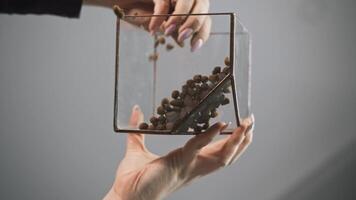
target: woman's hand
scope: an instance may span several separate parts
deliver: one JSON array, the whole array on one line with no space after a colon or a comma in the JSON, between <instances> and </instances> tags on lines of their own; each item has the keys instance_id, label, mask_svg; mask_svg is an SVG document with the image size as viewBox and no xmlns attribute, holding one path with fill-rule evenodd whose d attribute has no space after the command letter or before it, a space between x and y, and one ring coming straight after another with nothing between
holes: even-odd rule
<instances>
[{"instance_id":1,"label":"woman's hand","mask_svg":"<svg viewBox=\"0 0 356 200\"><path fill-rule=\"evenodd\" d=\"M142 18L133 20L128 18L128 22L137 25L142 26L152 34L156 32L161 32L168 36L172 36L181 45L186 39L191 38L190 42L191 44L191 50L194 51L202 47L203 43L207 41L210 35L211 23L211 18L205 15L200 16L172 16L168 18L162 17ZM102 6L111 8L115 5L117 5L124 10L127 15L139 15L178 14L201 13L208 13L209 9L209 0L119 0L117 1L113 0L85 0L85 4Z\"/></svg>"},{"instance_id":2,"label":"woman's hand","mask_svg":"<svg viewBox=\"0 0 356 200\"><path fill-rule=\"evenodd\" d=\"M148 151L144 144L144 135L140 134L127 134L127 147L125 156L119 165L114 183L111 189L104 199L105 200L154 200L163 199L171 193L195 179L213 172L236 161L239 157L246 149L252 141L252 135L254 119L251 117L242 122L241 126L234 131L232 135L230 135L225 138L212 143L213 138L226 128L227 124L219 122L215 124L205 132L190 139L184 146L173 151L162 157L156 155ZM143 119L143 115L139 107L135 106L133 109L130 121L130 125L136 127Z\"/></svg>"}]
</instances>

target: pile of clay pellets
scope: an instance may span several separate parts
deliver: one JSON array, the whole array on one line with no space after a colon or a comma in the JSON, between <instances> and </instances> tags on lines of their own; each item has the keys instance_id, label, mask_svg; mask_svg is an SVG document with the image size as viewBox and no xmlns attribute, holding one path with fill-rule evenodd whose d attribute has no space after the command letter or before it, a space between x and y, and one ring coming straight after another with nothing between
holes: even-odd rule
<instances>
[{"instance_id":1,"label":"pile of clay pellets","mask_svg":"<svg viewBox=\"0 0 356 200\"><path fill-rule=\"evenodd\" d=\"M187 115L199 104L201 100L205 98L213 88L231 72L230 62L228 56L224 61L226 66L223 68L219 66L214 68L211 75L205 76L199 74L194 76L183 85L181 91L175 90L171 92L171 98L162 98L160 106L157 107L157 115L150 118L149 123L144 122L139 125L139 129L144 130L171 130L178 126L182 122L183 118ZM215 103L207 109L200 113L200 117L195 120L195 122L188 127L196 132L201 132L210 127L209 120L218 116L217 107L229 104L231 100L224 95L230 92L231 84L229 83L224 86L219 92L219 94L215 95L216 99Z\"/></svg>"}]
</instances>

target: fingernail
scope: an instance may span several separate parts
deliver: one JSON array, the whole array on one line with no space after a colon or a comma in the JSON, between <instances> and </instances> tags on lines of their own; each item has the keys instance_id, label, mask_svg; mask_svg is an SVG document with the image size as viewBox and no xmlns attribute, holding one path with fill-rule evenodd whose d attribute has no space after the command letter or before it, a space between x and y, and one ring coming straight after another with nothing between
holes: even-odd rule
<instances>
[{"instance_id":1,"label":"fingernail","mask_svg":"<svg viewBox=\"0 0 356 200\"><path fill-rule=\"evenodd\" d=\"M245 132L247 133L254 130L255 124L255 119L253 114L251 114L250 118L249 116L250 125L248 126L246 131Z\"/></svg>"},{"instance_id":2,"label":"fingernail","mask_svg":"<svg viewBox=\"0 0 356 200\"><path fill-rule=\"evenodd\" d=\"M203 43L203 40L202 39L198 39L192 46L191 48L191 52L194 52L202 47Z\"/></svg>"},{"instance_id":3,"label":"fingernail","mask_svg":"<svg viewBox=\"0 0 356 200\"><path fill-rule=\"evenodd\" d=\"M221 132L226 129L230 124L231 126L231 122L227 123L223 123L225 124L221 127L220 132Z\"/></svg>"},{"instance_id":4,"label":"fingernail","mask_svg":"<svg viewBox=\"0 0 356 200\"><path fill-rule=\"evenodd\" d=\"M193 32L193 29L189 28L186 29L180 33L178 37L178 41L181 42L190 37Z\"/></svg>"},{"instance_id":5,"label":"fingernail","mask_svg":"<svg viewBox=\"0 0 356 200\"><path fill-rule=\"evenodd\" d=\"M171 35L176 28L176 24L172 24L166 28L164 34L167 36Z\"/></svg>"},{"instance_id":6,"label":"fingernail","mask_svg":"<svg viewBox=\"0 0 356 200\"><path fill-rule=\"evenodd\" d=\"M137 111L136 112L140 110L139 104L138 106L137 104L133 106L133 111Z\"/></svg>"},{"instance_id":7,"label":"fingernail","mask_svg":"<svg viewBox=\"0 0 356 200\"><path fill-rule=\"evenodd\" d=\"M255 119L254 114L251 114L251 120L252 124L251 127L252 125L251 129L253 132L255 125Z\"/></svg>"},{"instance_id":8,"label":"fingernail","mask_svg":"<svg viewBox=\"0 0 356 200\"><path fill-rule=\"evenodd\" d=\"M184 46L184 42L177 42L177 43L182 49Z\"/></svg>"}]
</instances>

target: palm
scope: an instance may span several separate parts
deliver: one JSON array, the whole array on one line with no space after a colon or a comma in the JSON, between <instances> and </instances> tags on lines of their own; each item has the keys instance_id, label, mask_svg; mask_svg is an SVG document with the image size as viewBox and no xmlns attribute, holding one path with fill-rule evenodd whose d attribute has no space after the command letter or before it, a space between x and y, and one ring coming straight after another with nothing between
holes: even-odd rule
<instances>
[{"instance_id":1,"label":"palm","mask_svg":"<svg viewBox=\"0 0 356 200\"><path fill-rule=\"evenodd\" d=\"M144 144L144 135L138 134L128 134L126 153L118 168L115 182L113 188L118 195L123 199L160 199L196 178L210 173L224 166L231 164L247 147L251 140L252 132L245 133L248 126L244 125L237 129L232 135L213 143L209 144L212 140L222 129L226 128L223 123L217 123L210 128L207 132L194 137L187 142L184 147L175 150L162 157L156 155L148 151ZM139 108L135 106L130 121L130 125L134 127L143 120L143 115Z\"/></svg>"},{"instance_id":2,"label":"palm","mask_svg":"<svg viewBox=\"0 0 356 200\"><path fill-rule=\"evenodd\" d=\"M124 175L131 172L136 171L141 169L149 163L150 163L158 158L159 156L156 155L149 152L145 150L132 149L128 149L124 158L119 165L118 174L123 175Z\"/></svg>"}]
</instances>

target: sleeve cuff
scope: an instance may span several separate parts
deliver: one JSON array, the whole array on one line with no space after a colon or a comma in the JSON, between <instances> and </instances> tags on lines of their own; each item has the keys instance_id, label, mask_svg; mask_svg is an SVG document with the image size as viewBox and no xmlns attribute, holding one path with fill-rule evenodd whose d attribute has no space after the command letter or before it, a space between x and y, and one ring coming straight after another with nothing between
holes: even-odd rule
<instances>
[{"instance_id":1,"label":"sleeve cuff","mask_svg":"<svg viewBox=\"0 0 356 200\"><path fill-rule=\"evenodd\" d=\"M0 3L0 12L4 13L13 14L51 14L65 17L74 18L79 18L82 5L82 0L2 0Z\"/></svg>"}]
</instances>

